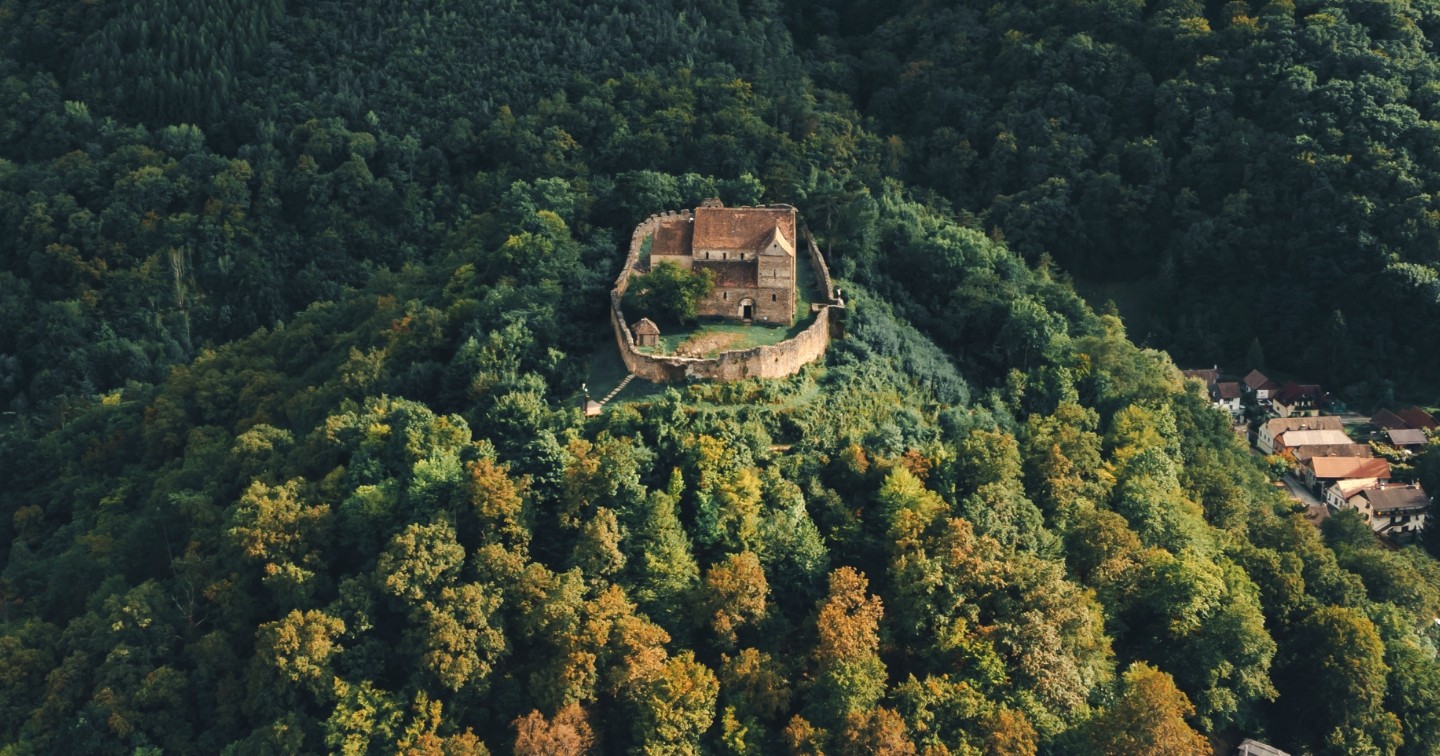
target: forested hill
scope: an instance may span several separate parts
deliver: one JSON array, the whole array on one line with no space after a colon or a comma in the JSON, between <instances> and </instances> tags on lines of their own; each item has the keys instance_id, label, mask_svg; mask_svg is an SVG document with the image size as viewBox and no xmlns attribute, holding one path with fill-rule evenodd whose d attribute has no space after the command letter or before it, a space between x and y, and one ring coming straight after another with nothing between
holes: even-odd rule
<instances>
[{"instance_id":1,"label":"forested hill","mask_svg":"<svg viewBox=\"0 0 1440 756\"><path fill-rule=\"evenodd\" d=\"M1192 364L1240 364L1258 352L1274 367L1314 377L1361 405L1385 394L1387 384L1434 393L1440 335L1440 90L1440 5L1434 2L1266 1L1055 2L1027 0L982 5L864 0L840 3L797 1L789 14L818 85L852 96L878 133L890 136L905 181L931 189L1033 262L1047 254L1072 274L1094 283L1133 282L1134 286L1096 289L1144 292L1131 311L1145 319L1147 332L1134 334Z\"/></svg>"},{"instance_id":2,"label":"forested hill","mask_svg":"<svg viewBox=\"0 0 1440 756\"><path fill-rule=\"evenodd\" d=\"M0 749L7 753L232 753L1201 754L1250 734L1297 753L1434 754L1440 741L1440 569L1421 548L1382 549L1358 517L1334 516L1318 531L1278 495L1223 419L1160 351L1135 346L1117 315L1096 315L1069 286L1067 268L1098 277L1101 232L1064 233L1025 191L1072 178L1037 169L1040 145L1072 144L1077 170L1127 193L1154 175L1154 208L1129 214L1090 194L1057 192L1052 205L1077 224L1107 217L1134 261L1148 248L1128 218L1143 214L1161 252L1178 244L1175 207L1215 222L1294 194L1281 165L1249 151L1202 161L1204 141L1160 117L1125 118L1120 99L1044 82L1109 76L1084 48L1127 62L1120 92L1235 63L1205 51L1246 13L1228 4L1226 24L1184 11L1198 48L1125 31L1160 27L1160 10L1067 4L1073 19L1015 3L976 12L859 4L842 12L771 3L216 3L0 0L0 500ZM729 203L788 202L798 205L847 291L845 333L822 362L789 379L629 391L588 421L576 403L610 348L605 296L636 220L716 196ZM1009 129L1015 162L978 137L1023 94L1038 104L1014 115L1039 131ZM1409 251L1354 263L1366 287L1421 259ZM1337 211L1322 205L1265 220L1316 233ZM1069 93L1106 116L1072 123L1047 113ZM1403 363L1424 383L1428 363L1399 351L1370 353L1377 370ZM1337 193L1401 199L1348 173L1327 184ZM1251 119L1209 79L1215 118ZM1373 338L1377 347L1435 326L1419 317ZM1300 367L1310 359L1297 339L1267 351ZM1257 44L1282 26L1274 8L1254 18ZM1356 4L1325 29L1392 7ZM1217 175L1203 190L1178 179L1209 165ZM1336 63L1326 82L1376 75ZM1256 145L1245 129L1216 126L1216 137ZM1281 226L1229 226L1262 241ZM1418 465L1434 491L1439 454ZM1317 11L1290 9L1297 36ZM1379 307L1353 290L1345 307Z\"/></svg>"}]
</instances>

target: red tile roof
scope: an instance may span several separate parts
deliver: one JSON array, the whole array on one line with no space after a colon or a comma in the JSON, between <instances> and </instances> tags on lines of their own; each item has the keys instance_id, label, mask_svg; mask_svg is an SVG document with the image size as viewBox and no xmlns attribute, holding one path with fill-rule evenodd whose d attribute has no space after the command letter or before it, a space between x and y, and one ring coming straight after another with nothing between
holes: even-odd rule
<instances>
[{"instance_id":1,"label":"red tile roof","mask_svg":"<svg viewBox=\"0 0 1440 756\"><path fill-rule=\"evenodd\" d=\"M1315 457L1305 463L1314 470L1316 479L1349 479L1368 478L1387 479L1391 476L1388 461L1380 458L1326 457Z\"/></svg>"},{"instance_id":2,"label":"red tile roof","mask_svg":"<svg viewBox=\"0 0 1440 756\"><path fill-rule=\"evenodd\" d=\"M1318 402L1323 398L1324 394L1320 386L1313 384L1299 384L1292 381L1286 383L1272 399L1277 403L1289 405L1305 398Z\"/></svg>"},{"instance_id":3,"label":"red tile roof","mask_svg":"<svg viewBox=\"0 0 1440 756\"><path fill-rule=\"evenodd\" d=\"M1298 463L1316 457L1358 457L1362 458L1373 457L1373 451L1368 445L1349 443L1345 444L1322 444L1294 447L1291 452Z\"/></svg>"},{"instance_id":4,"label":"red tile roof","mask_svg":"<svg viewBox=\"0 0 1440 756\"><path fill-rule=\"evenodd\" d=\"M693 226L688 217L682 216L662 220L658 223L654 234L650 252L652 256L686 256L691 255L691 245Z\"/></svg>"},{"instance_id":5,"label":"red tile roof","mask_svg":"<svg viewBox=\"0 0 1440 756\"><path fill-rule=\"evenodd\" d=\"M1387 430L1394 429L1401 429L1407 427L1406 422L1400 417L1387 409L1382 409L1371 418L1370 423Z\"/></svg>"},{"instance_id":6,"label":"red tile roof","mask_svg":"<svg viewBox=\"0 0 1440 756\"><path fill-rule=\"evenodd\" d=\"M1216 390L1219 399L1225 400L1232 399L1238 399L1241 395L1240 384L1237 382L1220 382L1216 384Z\"/></svg>"},{"instance_id":7,"label":"red tile roof","mask_svg":"<svg viewBox=\"0 0 1440 756\"><path fill-rule=\"evenodd\" d=\"M745 208L699 207L694 210L693 248L719 250L757 250L767 241L778 226L787 240L793 241L796 237L796 215L792 208Z\"/></svg>"},{"instance_id":8,"label":"red tile roof","mask_svg":"<svg viewBox=\"0 0 1440 756\"><path fill-rule=\"evenodd\" d=\"M1433 416L1417 407L1412 406L1401 410L1396 413L1409 427L1418 429L1427 430L1434 429L1440 426Z\"/></svg>"},{"instance_id":9,"label":"red tile roof","mask_svg":"<svg viewBox=\"0 0 1440 756\"><path fill-rule=\"evenodd\" d=\"M1279 387L1277 384L1262 373L1257 368L1245 376L1243 380L1246 386L1254 390L1273 390Z\"/></svg>"}]
</instances>

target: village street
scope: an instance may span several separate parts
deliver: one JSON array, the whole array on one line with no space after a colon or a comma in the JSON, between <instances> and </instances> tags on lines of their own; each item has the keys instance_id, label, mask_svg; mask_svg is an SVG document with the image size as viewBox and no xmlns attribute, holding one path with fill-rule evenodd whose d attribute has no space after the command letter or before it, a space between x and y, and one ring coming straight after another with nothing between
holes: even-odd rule
<instances>
[{"instance_id":1,"label":"village street","mask_svg":"<svg viewBox=\"0 0 1440 756\"><path fill-rule=\"evenodd\" d=\"M1293 475L1287 473L1282 479L1291 497L1306 506L1306 519L1314 525L1318 525L1330 516L1329 510L1326 504L1311 493L1302 482Z\"/></svg>"}]
</instances>

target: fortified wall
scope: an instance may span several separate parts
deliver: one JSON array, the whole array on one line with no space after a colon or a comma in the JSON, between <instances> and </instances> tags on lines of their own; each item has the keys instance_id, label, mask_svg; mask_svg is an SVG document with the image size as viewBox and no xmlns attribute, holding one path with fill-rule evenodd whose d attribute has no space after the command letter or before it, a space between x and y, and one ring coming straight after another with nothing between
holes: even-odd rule
<instances>
[{"instance_id":1,"label":"fortified wall","mask_svg":"<svg viewBox=\"0 0 1440 756\"><path fill-rule=\"evenodd\" d=\"M833 286L828 268L808 230L802 226L801 238L824 301L812 305L815 321L792 338L776 344L720 353L711 359L640 353L636 348L634 336L624 316L621 303L639 259L645 239L653 235L661 220L692 216L689 211L671 212L651 216L637 226L633 234L626 261L611 292L611 320L622 359L630 372L653 382L683 382L697 380L737 381L749 378L782 378L796 373L804 366L823 356L832 335L838 335L838 313L845 305Z\"/></svg>"}]
</instances>

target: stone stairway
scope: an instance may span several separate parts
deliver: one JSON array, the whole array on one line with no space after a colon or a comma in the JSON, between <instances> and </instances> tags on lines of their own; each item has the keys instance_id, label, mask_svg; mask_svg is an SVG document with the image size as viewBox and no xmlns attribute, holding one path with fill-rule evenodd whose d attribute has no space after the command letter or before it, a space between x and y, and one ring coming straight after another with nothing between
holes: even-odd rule
<instances>
[{"instance_id":1,"label":"stone stairway","mask_svg":"<svg viewBox=\"0 0 1440 756\"><path fill-rule=\"evenodd\" d=\"M602 406L608 403L626 387L637 377L634 373L630 373L608 394L598 402Z\"/></svg>"}]
</instances>

